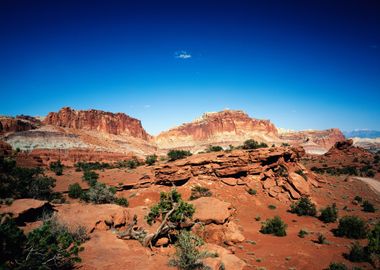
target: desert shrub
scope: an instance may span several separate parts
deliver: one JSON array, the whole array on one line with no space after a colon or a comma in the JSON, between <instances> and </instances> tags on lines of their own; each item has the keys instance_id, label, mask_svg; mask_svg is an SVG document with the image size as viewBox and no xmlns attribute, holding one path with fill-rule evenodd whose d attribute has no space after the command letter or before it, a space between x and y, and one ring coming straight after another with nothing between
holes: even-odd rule
<instances>
[{"instance_id":1,"label":"desert shrub","mask_svg":"<svg viewBox=\"0 0 380 270\"><path fill-rule=\"evenodd\" d=\"M290 144L288 143L282 143L281 146L286 147L290 146Z\"/></svg>"},{"instance_id":2,"label":"desert shrub","mask_svg":"<svg viewBox=\"0 0 380 270\"><path fill-rule=\"evenodd\" d=\"M271 210L275 210L277 207L274 205L270 204L269 206L268 204L268 208Z\"/></svg>"},{"instance_id":3,"label":"desert shrub","mask_svg":"<svg viewBox=\"0 0 380 270\"><path fill-rule=\"evenodd\" d=\"M298 235L300 238L304 238L305 236L309 234L310 233L306 230L301 229L298 234Z\"/></svg>"},{"instance_id":4,"label":"desert shrub","mask_svg":"<svg viewBox=\"0 0 380 270\"><path fill-rule=\"evenodd\" d=\"M128 207L129 205L129 203L127 199L123 197L119 197L121 198L116 198L114 199L114 203L117 204L121 206Z\"/></svg>"},{"instance_id":5,"label":"desert shrub","mask_svg":"<svg viewBox=\"0 0 380 270\"><path fill-rule=\"evenodd\" d=\"M97 170L100 170L112 168L112 167L109 163L97 162L78 162L73 166L75 166L77 171Z\"/></svg>"},{"instance_id":6,"label":"desert shrub","mask_svg":"<svg viewBox=\"0 0 380 270\"><path fill-rule=\"evenodd\" d=\"M126 167L130 169L134 169L138 167L141 164L137 161L139 160L133 159L129 159L131 160L126 161Z\"/></svg>"},{"instance_id":7,"label":"desert shrub","mask_svg":"<svg viewBox=\"0 0 380 270\"><path fill-rule=\"evenodd\" d=\"M72 198L80 198L82 195L83 191L81 187L78 183L74 183L74 184L69 185L68 192L69 197Z\"/></svg>"},{"instance_id":8,"label":"desert shrub","mask_svg":"<svg viewBox=\"0 0 380 270\"><path fill-rule=\"evenodd\" d=\"M355 242L351 245L350 250L350 251L346 256L347 259L353 262L363 262L368 261L368 255L364 247L363 247L357 242Z\"/></svg>"},{"instance_id":9,"label":"desert shrub","mask_svg":"<svg viewBox=\"0 0 380 270\"><path fill-rule=\"evenodd\" d=\"M304 215L309 216L315 216L316 214L317 213L315 204L311 202L309 198L307 197L301 197L297 202L292 204L291 207L290 212L294 213L300 216Z\"/></svg>"},{"instance_id":10,"label":"desert shrub","mask_svg":"<svg viewBox=\"0 0 380 270\"><path fill-rule=\"evenodd\" d=\"M210 145L205 151L206 152L216 152L223 151L223 148L220 146L214 146Z\"/></svg>"},{"instance_id":11,"label":"desert shrub","mask_svg":"<svg viewBox=\"0 0 380 270\"><path fill-rule=\"evenodd\" d=\"M155 155L148 155L145 160L145 163L150 166L156 163L157 161L157 155L153 154Z\"/></svg>"},{"instance_id":12,"label":"desert shrub","mask_svg":"<svg viewBox=\"0 0 380 270\"><path fill-rule=\"evenodd\" d=\"M61 224L52 218L44 222L42 226L34 230L28 234L25 249L28 255L21 261L21 269L41 269L41 265L48 269L65 269L72 268L76 262L80 262L79 251L81 250L80 246L82 242L87 237L73 233L69 230L67 226Z\"/></svg>"},{"instance_id":13,"label":"desert shrub","mask_svg":"<svg viewBox=\"0 0 380 270\"><path fill-rule=\"evenodd\" d=\"M177 241L175 245L176 251L173 257L169 262L169 265L174 266L181 270L196 270L207 269L202 262L202 259L210 255L206 252L199 251L199 246L204 244L203 240L197 236L187 231L183 230L179 235Z\"/></svg>"},{"instance_id":14,"label":"desert shrub","mask_svg":"<svg viewBox=\"0 0 380 270\"><path fill-rule=\"evenodd\" d=\"M72 269L75 263L80 261L79 254L81 250L80 244L89 239L84 228L78 227L73 230L68 229L68 227L58 222L53 216L44 221L42 226L32 231L26 237L23 233L16 225L13 220L2 220L0 227L0 234L5 234L0 237L2 244L2 250L1 255L0 268L5 269L13 268L18 269Z\"/></svg>"},{"instance_id":15,"label":"desert shrub","mask_svg":"<svg viewBox=\"0 0 380 270\"><path fill-rule=\"evenodd\" d=\"M321 215L320 213L319 219L325 223L329 223L334 222L337 220L338 216L338 210L335 203L331 205L333 206L328 206L325 208L321 210Z\"/></svg>"},{"instance_id":16,"label":"desert shrub","mask_svg":"<svg viewBox=\"0 0 380 270\"><path fill-rule=\"evenodd\" d=\"M362 197L358 196L355 196L354 199L355 201L359 202L359 203L363 201Z\"/></svg>"},{"instance_id":17,"label":"desert shrub","mask_svg":"<svg viewBox=\"0 0 380 270\"><path fill-rule=\"evenodd\" d=\"M41 168L27 168L17 167L15 161L1 157L0 158L0 198L31 198L44 200L48 200L50 201L61 197L60 194L53 191L56 180L53 178L45 176Z\"/></svg>"},{"instance_id":18,"label":"desert shrub","mask_svg":"<svg viewBox=\"0 0 380 270\"><path fill-rule=\"evenodd\" d=\"M287 224L284 223L279 216L276 216L272 219L267 219L262 226L260 232L264 234L272 234L276 236L286 236L286 232Z\"/></svg>"},{"instance_id":19,"label":"desert shrub","mask_svg":"<svg viewBox=\"0 0 380 270\"><path fill-rule=\"evenodd\" d=\"M339 224L337 230L336 228L335 233L337 236L346 237L353 239L361 239L366 237L367 235L368 229L365 221L360 218L361 217L353 216L345 216L339 220Z\"/></svg>"},{"instance_id":20,"label":"desert shrub","mask_svg":"<svg viewBox=\"0 0 380 270\"><path fill-rule=\"evenodd\" d=\"M96 184L99 177L99 176L96 172L89 170L85 170L83 174L83 175L82 179L88 183L90 187L91 186L94 186Z\"/></svg>"},{"instance_id":21,"label":"desert shrub","mask_svg":"<svg viewBox=\"0 0 380 270\"><path fill-rule=\"evenodd\" d=\"M252 139L248 139L250 140L246 140L243 144L242 148L245 149L253 149L264 148L268 147L268 145L264 143L259 143L256 141Z\"/></svg>"},{"instance_id":22,"label":"desert shrub","mask_svg":"<svg viewBox=\"0 0 380 270\"><path fill-rule=\"evenodd\" d=\"M49 166L51 171L56 172L54 173L58 176L63 174L63 169L64 167L60 160L59 160L55 162L51 162Z\"/></svg>"},{"instance_id":23,"label":"desert shrub","mask_svg":"<svg viewBox=\"0 0 380 270\"><path fill-rule=\"evenodd\" d=\"M369 260L373 262L373 263L380 261L380 222L378 222L375 226L368 234L368 244L366 248L366 249L368 253Z\"/></svg>"},{"instance_id":24,"label":"desert shrub","mask_svg":"<svg viewBox=\"0 0 380 270\"><path fill-rule=\"evenodd\" d=\"M170 162L175 160L182 159L184 158L192 155L190 151L180 150L170 150L167 154Z\"/></svg>"},{"instance_id":25,"label":"desert shrub","mask_svg":"<svg viewBox=\"0 0 380 270\"><path fill-rule=\"evenodd\" d=\"M294 172L300 175L306 180L307 180L307 177L303 170L298 170Z\"/></svg>"},{"instance_id":26,"label":"desert shrub","mask_svg":"<svg viewBox=\"0 0 380 270\"><path fill-rule=\"evenodd\" d=\"M363 202L362 206L362 210L365 212L372 212L372 213L376 211L376 210L373 204L366 200L366 201Z\"/></svg>"},{"instance_id":27,"label":"desert shrub","mask_svg":"<svg viewBox=\"0 0 380 270\"><path fill-rule=\"evenodd\" d=\"M330 263L329 268L328 266L327 270L348 270L347 266L345 264L341 263L340 263L332 262L334 263Z\"/></svg>"},{"instance_id":28,"label":"desert shrub","mask_svg":"<svg viewBox=\"0 0 380 270\"><path fill-rule=\"evenodd\" d=\"M116 191L112 188L102 183L98 182L94 184L96 185L91 186L89 190L86 193L86 195L85 200L96 204L100 204L113 203L115 199L114 195Z\"/></svg>"},{"instance_id":29,"label":"desert shrub","mask_svg":"<svg viewBox=\"0 0 380 270\"><path fill-rule=\"evenodd\" d=\"M170 211L174 209L168 220L173 223L179 223L185 221L186 218L190 218L194 215L195 210L192 204L189 204L183 201L180 195L175 189L169 192L160 192L160 199L159 203L151 207L150 211L146 217L147 223L151 226L155 221L155 220L161 216L163 218Z\"/></svg>"},{"instance_id":30,"label":"desert shrub","mask_svg":"<svg viewBox=\"0 0 380 270\"><path fill-rule=\"evenodd\" d=\"M17 226L14 220L8 217L0 216L1 221L0 226L0 244L1 242L0 251L0 269L8 269L15 265L16 261L20 259L22 255L21 251L24 245L26 238L22 231Z\"/></svg>"},{"instance_id":31,"label":"desert shrub","mask_svg":"<svg viewBox=\"0 0 380 270\"><path fill-rule=\"evenodd\" d=\"M247 192L251 195L256 195L257 194L257 190L250 188L249 188Z\"/></svg>"},{"instance_id":32,"label":"desert shrub","mask_svg":"<svg viewBox=\"0 0 380 270\"><path fill-rule=\"evenodd\" d=\"M212 196L212 193L208 188L200 186L195 186L191 189L191 193L190 200L194 200L199 198L202 197L208 197Z\"/></svg>"},{"instance_id":33,"label":"desert shrub","mask_svg":"<svg viewBox=\"0 0 380 270\"><path fill-rule=\"evenodd\" d=\"M326 242L326 238L323 234L319 233L317 239L317 243L321 244L325 244Z\"/></svg>"}]
</instances>

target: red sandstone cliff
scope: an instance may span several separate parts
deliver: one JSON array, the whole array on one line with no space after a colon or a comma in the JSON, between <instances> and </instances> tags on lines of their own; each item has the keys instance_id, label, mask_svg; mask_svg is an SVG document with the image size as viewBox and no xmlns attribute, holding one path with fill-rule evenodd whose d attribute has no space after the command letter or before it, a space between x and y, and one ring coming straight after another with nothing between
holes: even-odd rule
<instances>
[{"instance_id":1,"label":"red sandstone cliff","mask_svg":"<svg viewBox=\"0 0 380 270\"><path fill-rule=\"evenodd\" d=\"M160 148L168 149L171 148L192 148L200 145L213 144L233 144L240 143L244 140L254 138L260 141L272 142L277 140L277 128L268 120L262 120L251 118L245 113L243 111L225 110L224 111L213 113L205 113L201 118L189 123L184 124L180 126L161 133L155 137L155 141Z\"/></svg>"},{"instance_id":2,"label":"red sandstone cliff","mask_svg":"<svg viewBox=\"0 0 380 270\"><path fill-rule=\"evenodd\" d=\"M27 116L23 116L11 117L1 116L0 119L0 134L10 133L15 132L25 131L37 128L39 125L39 121L36 119L32 117Z\"/></svg>"},{"instance_id":3,"label":"red sandstone cliff","mask_svg":"<svg viewBox=\"0 0 380 270\"><path fill-rule=\"evenodd\" d=\"M141 121L131 117L123 113L112 113L99 110L74 110L69 107L64 107L58 113L53 112L49 113L42 123L62 127L95 131L117 135L126 135L144 140L148 140L150 137L141 125Z\"/></svg>"},{"instance_id":4,"label":"red sandstone cliff","mask_svg":"<svg viewBox=\"0 0 380 270\"><path fill-rule=\"evenodd\" d=\"M336 128L324 130L313 130L299 131L283 132L279 134L280 139L290 144L303 146L307 152L314 153L312 152L318 153L322 153L328 151L337 142L345 140L345 136L343 134L340 130Z\"/></svg>"}]
</instances>

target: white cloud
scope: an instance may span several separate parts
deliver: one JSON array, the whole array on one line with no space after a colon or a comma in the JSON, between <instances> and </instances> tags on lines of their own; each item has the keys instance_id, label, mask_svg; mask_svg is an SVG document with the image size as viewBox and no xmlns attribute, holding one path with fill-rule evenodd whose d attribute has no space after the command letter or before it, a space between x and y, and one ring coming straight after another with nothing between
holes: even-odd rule
<instances>
[{"instance_id":1,"label":"white cloud","mask_svg":"<svg viewBox=\"0 0 380 270\"><path fill-rule=\"evenodd\" d=\"M175 52L175 58L184 59L188 59L192 57L192 55L191 54L186 52L187 51L179 51Z\"/></svg>"}]
</instances>

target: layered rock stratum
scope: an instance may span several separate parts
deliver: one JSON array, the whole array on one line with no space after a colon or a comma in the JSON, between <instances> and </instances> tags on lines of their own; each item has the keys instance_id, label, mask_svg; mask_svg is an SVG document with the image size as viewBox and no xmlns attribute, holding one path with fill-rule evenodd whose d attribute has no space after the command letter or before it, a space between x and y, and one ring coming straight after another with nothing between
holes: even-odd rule
<instances>
[{"instance_id":1,"label":"layered rock stratum","mask_svg":"<svg viewBox=\"0 0 380 270\"><path fill-rule=\"evenodd\" d=\"M194 153L203 151L211 145L219 145L226 149L230 146L242 145L245 140L252 139L272 145L278 146L285 143L295 146L303 146L307 153L324 154L338 141L345 139L339 129L298 131L285 131L277 128L271 121L253 118L242 111L234 110L226 110L218 112L206 113L198 119L163 132L154 137L148 134L143 127L140 120L131 117L123 113L114 113L97 110L75 110L69 107L65 107L57 112L51 112L41 121L37 118L23 115L15 117L0 117L0 136L2 140L8 143L15 149L19 149L34 154L41 153L45 156L50 153L52 157L61 157L62 149L71 155L64 155L70 164L79 156L73 153L87 153L93 162L96 156L100 162L104 156L110 157L109 153L116 153L115 158L121 155L128 156L132 154L142 157L149 154L165 155L168 150L175 149L189 150Z\"/></svg>"}]
</instances>

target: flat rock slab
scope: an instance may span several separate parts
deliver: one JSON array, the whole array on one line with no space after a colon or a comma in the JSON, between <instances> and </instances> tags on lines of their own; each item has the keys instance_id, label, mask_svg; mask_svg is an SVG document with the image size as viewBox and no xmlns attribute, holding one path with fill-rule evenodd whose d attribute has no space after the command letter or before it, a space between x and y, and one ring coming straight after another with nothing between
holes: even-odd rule
<instances>
[{"instance_id":1,"label":"flat rock slab","mask_svg":"<svg viewBox=\"0 0 380 270\"><path fill-rule=\"evenodd\" d=\"M219 224L223 224L230 217L231 213L231 204L212 197L202 197L198 199L191 202L194 206L196 210L192 220L202 222L206 224L214 223Z\"/></svg>"},{"instance_id":2,"label":"flat rock slab","mask_svg":"<svg viewBox=\"0 0 380 270\"><path fill-rule=\"evenodd\" d=\"M42 216L44 212L52 211L53 207L49 202L40 200L32 199L16 199L11 205L7 206L0 206L0 214L10 214L15 220L18 225L24 225L25 222L31 222L35 221Z\"/></svg>"}]
</instances>

